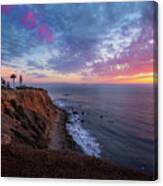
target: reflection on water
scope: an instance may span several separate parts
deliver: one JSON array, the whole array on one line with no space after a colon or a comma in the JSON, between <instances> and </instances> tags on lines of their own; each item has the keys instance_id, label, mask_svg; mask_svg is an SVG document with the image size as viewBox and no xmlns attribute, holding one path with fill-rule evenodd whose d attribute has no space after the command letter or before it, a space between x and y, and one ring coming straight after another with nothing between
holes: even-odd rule
<instances>
[{"instance_id":1,"label":"reflection on water","mask_svg":"<svg viewBox=\"0 0 163 186\"><path fill-rule=\"evenodd\" d=\"M65 101L72 106L75 111L77 111L79 116L82 121L81 123L82 127L88 131L91 137L96 138L96 139L100 146L100 155L102 158L109 159L116 163L124 166L133 167L140 170L140 169L146 172L152 172L154 164L154 110L153 89L152 85L80 85L52 84L42 86L49 91L49 95L55 100L62 99L64 105L64 101Z\"/></svg>"}]
</instances>

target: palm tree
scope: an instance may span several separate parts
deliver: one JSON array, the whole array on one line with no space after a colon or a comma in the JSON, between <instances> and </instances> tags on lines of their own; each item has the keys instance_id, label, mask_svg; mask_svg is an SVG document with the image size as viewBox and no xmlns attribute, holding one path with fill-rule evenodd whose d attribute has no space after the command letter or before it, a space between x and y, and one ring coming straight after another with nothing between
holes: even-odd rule
<instances>
[{"instance_id":1,"label":"palm tree","mask_svg":"<svg viewBox=\"0 0 163 186\"><path fill-rule=\"evenodd\" d=\"M15 74L11 74L10 78L13 79L13 88L15 88L15 83L16 75Z\"/></svg>"}]
</instances>

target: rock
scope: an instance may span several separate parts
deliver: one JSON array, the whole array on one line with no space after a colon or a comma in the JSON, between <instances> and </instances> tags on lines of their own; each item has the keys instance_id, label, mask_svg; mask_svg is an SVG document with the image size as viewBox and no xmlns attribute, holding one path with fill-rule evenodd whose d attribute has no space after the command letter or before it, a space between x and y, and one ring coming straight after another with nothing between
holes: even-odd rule
<instances>
[{"instance_id":1,"label":"rock","mask_svg":"<svg viewBox=\"0 0 163 186\"><path fill-rule=\"evenodd\" d=\"M76 111L74 111L73 114L78 114L78 112Z\"/></svg>"},{"instance_id":2,"label":"rock","mask_svg":"<svg viewBox=\"0 0 163 186\"><path fill-rule=\"evenodd\" d=\"M34 89L23 89L21 90L3 90L2 93L2 130L2 143L6 145L10 144L12 140L15 141L22 144L22 143L30 146L40 148L44 147L47 140L50 129L58 114L58 109L53 103L48 95L46 91L42 90Z\"/></svg>"},{"instance_id":3,"label":"rock","mask_svg":"<svg viewBox=\"0 0 163 186\"><path fill-rule=\"evenodd\" d=\"M109 123L114 123L114 120L109 120Z\"/></svg>"}]
</instances>

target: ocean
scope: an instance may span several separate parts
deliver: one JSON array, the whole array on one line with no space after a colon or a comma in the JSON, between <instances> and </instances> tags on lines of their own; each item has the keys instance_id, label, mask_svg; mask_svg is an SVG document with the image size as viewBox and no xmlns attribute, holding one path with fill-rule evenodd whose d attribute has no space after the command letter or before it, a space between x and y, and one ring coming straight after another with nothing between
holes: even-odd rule
<instances>
[{"instance_id":1,"label":"ocean","mask_svg":"<svg viewBox=\"0 0 163 186\"><path fill-rule=\"evenodd\" d=\"M98 85L90 84L92 85L82 84L48 84L46 85L42 85L43 88L47 89L50 96L55 104L67 111L69 115L69 119L66 126L68 132L85 154L98 157L105 159L110 160L117 165L119 165L143 171L151 175L155 165L154 162L154 141L156 140L156 136L154 136L154 100L153 85Z\"/></svg>"}]
</instances>

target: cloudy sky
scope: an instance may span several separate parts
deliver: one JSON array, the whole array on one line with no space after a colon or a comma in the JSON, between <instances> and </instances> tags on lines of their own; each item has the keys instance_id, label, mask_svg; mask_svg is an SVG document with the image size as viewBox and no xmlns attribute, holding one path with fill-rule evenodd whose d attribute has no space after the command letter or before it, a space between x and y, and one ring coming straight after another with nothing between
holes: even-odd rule
<instances>
[{"instance_id":1,"label":"cloudy sky","mask_svg":"<svg viewBox=\"0 0 163 186\"><path fill-rule=\"evenodd\" d=\"M133 3L113 3L67 4L31 5L15 5L11 6L7 5L2 6L2 54L1 52L2 62L1 73L4 78L8 79L11 73L22 74L26 82L48 83L53 82L82 83L152 83L153 79L154 49L155 44L154 35L156 21L154 16L156 9L154 2L135 2Z\"/></svg>"}]
</instances>

